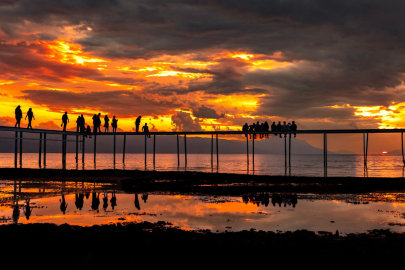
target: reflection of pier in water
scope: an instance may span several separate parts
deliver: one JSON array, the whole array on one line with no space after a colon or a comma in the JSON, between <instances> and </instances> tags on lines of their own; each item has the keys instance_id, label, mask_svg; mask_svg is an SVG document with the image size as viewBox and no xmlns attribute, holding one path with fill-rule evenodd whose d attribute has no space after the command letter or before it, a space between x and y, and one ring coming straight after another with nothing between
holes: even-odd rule
<instances>
[{"instance_id":1,"label":"reflection of pier in water","mask_svg":"<svg viewBox=\"0 0 405 270\"><path fill-rule=\"evenodd\" d=\"M285 172L287 176L287 169L291 170L291 151L292 145L291 140L292 134L316 134L323 135L324 176L327 176L327 158L328 154L327 145L327 134L363 134L363 154L365 177L367 174L367 162L369 138L369 133L396 133L401 135L402 158L405 166L405 160L403 148L403 135L404 129L374 129L336 130L309 130L287 131L265 132L218 131L184 132L160 132L138 133L131 132L99 133L86 134L75 132L68 132L53 130L29 129L0 126L0 131L11 132L15 133L15 137L0 137L0 139L5 139L14 140L14 163L15 167L22 166L22 154L23 140L29 142L39 141L38 160L39 167L46 166L47 141L54 141L61 142L62 168L66 168L66 163L67 143L75 143L76 147L76 153L75 160L77 165L80 163L79 158L79 145L81 150L81 162L84 168L85 146L85 141L88 135L92 135L87 139L94 139L93 161L96 165L97 147L97 137L102 136L113 136L113 164L116 165L116 136L123 136L123 142L122 161L125 165L126 136L145 136L144 153L145 157L144 161L146 170L147 164L147 139L148 135L153 135L153 166L155 169L156 153L156 137L160 135L171 135L177 137L177 158L178 168L180 164L179 136L184 136L184 163L187 168L187 135L200 135L211 136L211 168L214 169L214 136L215 134L216 162L216 168L218 171L219 163L219 154L218 135L241 135L246 137L247 161L248 169L249 167L249 140L252 140L252 163L254 171L255 153L254 141L256 136L263 137L270 135L284 135L284 144ZM23 133L29 133L38 134L40 138L24 138ZM62 139L47 139L47 134L60 135ZM68 137L72 137L75 139L68 139Z\"/></svg>"},{"instance_id":2,"label":"reflection of pier in water","mask_svg":"<svg viewBox=\"0 0 405 270\"><path fill-rule=\"evenodd\" d=\"M268 207L270 203L271 203L275 208L277 204L280 208L283 204L284 207L288 206L292 206L294 209L298 202L297 194L283 194L275 193L271 194L267 193L256 193L254 194L250 194L242 196L242 199L245 204L252 203L257 205L258 206L263 205L267 207Z\"/></svg>"}]
</instances>

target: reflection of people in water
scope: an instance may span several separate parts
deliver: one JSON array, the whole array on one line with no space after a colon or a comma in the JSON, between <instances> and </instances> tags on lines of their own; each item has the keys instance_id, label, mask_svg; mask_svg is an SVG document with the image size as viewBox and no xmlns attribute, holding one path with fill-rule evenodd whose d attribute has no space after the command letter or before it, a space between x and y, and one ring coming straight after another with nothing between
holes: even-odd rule
<instances>
[{"instance_id":1,"label":"reflection of people in water","mask_svg":"<svg viewBox=\"0 0 405 270\"><path fill-rule=\"evenodd\" d=\"M112 209L113 211L114 209L114 207L117 206L116 201L115 191L113 191L112 194L112 198L110 200L111 205Z\"/></svg>"},{"instance_id":2,"label":"reflection of people in water","mask_svg":"<svg viewBox=\"0 0 405 270\"><path fill-rule=\"evenodd\" d=\"M13 220L14 223L18 223L18 221L20 213L18 202L17 200L15 205L13 205L13 212L12 216Z\"/></svg>"},{"instance_id":3,"label":"reflection of people in water","mask_svg":"<svg viewBox=\"0 0 405 270\"><path fill-rule=\"evenodd\" d=\"M90 196L90 192L86 192L85 195L86 199L88 200Z\"/></svg>"},{"instance_id":4,"label":"reflection of people in water","mask_svg":"<svg viewBox=\"0 0 405 270\"><path fill-rule=\"evenodd\" d=\"M63 195L62 194L62 199L60 199L61 205L60 204L60 209L63 214L65 214L66 210L68 205L65 200L65 196Z\"/></svg>"},{"instance_id":5,"label":"reflection of people in water","mask_svg":"<svg viewBox=\"0 0 405 270\"><path fill-rule=\"evenodd\" d=\"M92 210L98 210L100 204L99 195L101 194L94 192L92 192L92 202L91 206Z\"/></svg>"},{"instance_id":6,"label":"reflection of people in water","mask_svg":"<svg viewBox=\"0 0 405 270\"><path fill-rule=\"evenodd\" d=\"M29 220L29 218L32 213L32 208L30 206L30 199L26 199L26 204L24 208L24 213L26 217L27 220Z\"/></svg>"},{"instance_id":7,"label":"reflection of people in water","mask_svg":"<svg viewBox=\"0 0 405 270\"><path fill-rule=\"evenodd\" d=\"M80 193L81 194L77 193L75 195L75 205L77 209L82 210L84 203L84 194Z\"/></svg>"},{"instance_id":8,"label":"reflection of people in water","mask_svg":"<svg viewBox=\"0 0 405 270\"><path fill-rule=\"evenodd\" d=\"M148 194L146 193L144 193L141 197L141 198L144 202L145 203L146 203L148 198Z\"/></svg>"},{"instance_id":9,"label":"reflection of people in water","mask_svg":"<svg viewBox=\"0 0 405 270\"><path fill-rule=\"evenodd\" d=\"M108 194L105 192L103 195L103 208L105 212L108 206Z\"/></svg>"},{"instance_id":10,"label":"reflection of people in water","mask_svg":"<svg viewBox=\"0 0 405 270\"><path fill-rule=\"evenodd\" d=\"M140 210L140 206L138 196L138 194L135 194L135 200L134 204L135 202L135 207L139 210Z\"/></svg>"}]
</instances>

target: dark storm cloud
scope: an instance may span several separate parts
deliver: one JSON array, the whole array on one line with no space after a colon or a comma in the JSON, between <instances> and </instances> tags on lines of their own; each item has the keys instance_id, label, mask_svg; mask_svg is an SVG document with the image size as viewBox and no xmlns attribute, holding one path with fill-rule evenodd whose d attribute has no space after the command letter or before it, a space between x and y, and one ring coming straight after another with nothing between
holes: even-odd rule
<instances>
[{"instance_id":1,"label":"dark storm cloud","mask_svg":"<svg viewBox=\"0 0 405 270\"><path fill-rule=\"evenodd\" d=\"M164 114L168 112L184 105L186 102L175 97L164 98L156 94L146 94L142 91L111 91L93 92L77 93L64 91L46 90L23 90L23 98L29 100L38 105L44 105L56 112L75 109L85 111L88 109L104 111L122 117L128 117L142 115Z\"/></svg>"},{"instance_id":2,"label":"dark storm cloud","mask_svg":"<svg viewBox=\"0 0 405 270\"><path fill-rule=\"evenodd\" d=\"M214 118L216 119L225 117L225 114L219 114L213 109L202 105L202 106L196 109L192 108L193 114L194 116L200 118Z\"/></svg>"},{"instance_id":3,"label":"dark storm cloud","mask_svg":"<svg viewBox=\"0 0 405 270\"><path fill-rule=\"evenodd\" d=\"M405 70L405 35L404 1L394 0L387 1L315 0L301 1L283 0L265 1L223 0L219 1L207 0L188 1L184 0L134 0L75 0L65 1L43 0L27 0L15 1L7 0L5 6L0 6L0 29L9 37L21 36L19 28L26 20L37 24L59 26L72 25L87 32L85 37L76 41L83 45L85 50L104 57L148 58L164 54L196 53L199 59L205 59L204 52L221 49L238 50L267 55L282 52L283 60L294 63L288 67L265 71L252 71L244 67L242 61L227 64L225 59L216 67L209 67L202 72L212 75L212 81L203 83L192 82L188 85L159 87L154 89L166 97L204 90L208 94L233 94L237 93L264 94L257 113L265 115L278 115L303 116L315 118L324 116L344 119L354 111L344 108L336 115L336 109L324 107L338 104L365 105L387 105L393 101L400 102L405 101L402 91L392 90L402 83ZM189 69L184 71L197 73L201 71ZM91 27L93 31L87 31L87 27Z\"/></svg>"}]
</instances>

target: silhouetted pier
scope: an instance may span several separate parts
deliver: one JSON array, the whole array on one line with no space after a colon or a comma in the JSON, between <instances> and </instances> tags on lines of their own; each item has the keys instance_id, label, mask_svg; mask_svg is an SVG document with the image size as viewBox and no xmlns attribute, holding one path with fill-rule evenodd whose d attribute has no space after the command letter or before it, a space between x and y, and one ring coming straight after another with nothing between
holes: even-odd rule
<instances>
[{"instance_id":1,"label":"silhouetted pier","mask_svg":"<svg viewBox=\"0 0 405 270\"><path fill-rule=\"evenodd\" d=\"M249 166L249 135L251 135L252 145L252 164L254 168L254 146L255 136L266 135L284 135L284 145L285 169L291 167L291 138L293 134L323 134L323 147L324 165L325 177L327 174L327 157L328 153L327 146L327 134L363 134L363 146L364 166L367 167L368 145L370 133L381 133L385 134L392 133L401 134L401 140L402 158L405 166L403 135L404 129L363 129L341 130L299 130L295 131L255 132L229 131L208 131L186 132L153 132L145 133L127 132L105 133L84 133L65 131L37 129L31 129L0 126L0 131L11 132L15 133L14 137L0 137L0 139L7 139L14 140L15 151L14 160L15 167L18 167L18 155L19 157L19 165L22 166L22 140L39 142L38 158L39 166L43 165L46 166L46 145L47 141L56 141L61 142L62 166L66 168L66 155L67 143L75 143L76 147L76 163L79 163L79 146L81 143L81 157L83 165L85 160L85 144L86 136L91 136L94 140L94 163L96 163L97 147L97 137L102 136L113 136L113 147L114 165L116 162L116 136L123 136L123 147L122 162L125 163L125 158L126 136L144 136L145 140L144 148L145 164L146 168L147 154L147 145L146 141L148 136L153 136L153 164L155 167L156 155L156 137L161 135L177 136L177 157L178 167L180 167L179 135L184 137L184 149L185 167L187 167L187 135L202 135L211 136L211 167L214 167L214 134L216 142L216 166L219 167L219 153L218 136L223 135L246 135L247 159L247 163ZM38 138L24 138L24 133L38 134ZM62 139L47 139L47 134L60 135ZM287 137L289 146L287 149Z\"/></svg>"}]
</instances>

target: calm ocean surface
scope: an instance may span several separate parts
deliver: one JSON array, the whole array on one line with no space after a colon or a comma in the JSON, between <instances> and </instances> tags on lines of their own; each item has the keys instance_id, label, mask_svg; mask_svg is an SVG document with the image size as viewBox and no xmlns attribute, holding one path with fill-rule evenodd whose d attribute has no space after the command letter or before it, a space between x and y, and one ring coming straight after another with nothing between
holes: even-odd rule
<instances>
[{"instance_id":1,"label":"calm ocean surface","mask_svg":"<svg viewBox=\"0 0 405 270\"><path fill-rule=\"evenodd\" d=\"M97 162L96 167L93 162L93 154L86 153L84 167L81 163L77 166L75 162L75 153L67 154L67 169L129 169L167 171L192 171L211 172L249 174L266 175L318 176L324 176L323 161L323 155L293 155L291 158L291 169L286 171L284 165L284 155L260 154L255 154L255 165L253 169L252 156L250 154L250 167L247 166L246 155L240 154L219 154L219 167L216 166L216 157L214 154L214 167L211 169L211 156L208 154L187 154L187 168L185 167L184 154L180 154L180 167L177 166L177 154L156 154L156 166L153 168L153 154L147 154L147 165L145 168L144 158L144 154L126 154L125 164L122 163L122 154L117 154L115 167L113 163L113 154L97 154ZM327 176L360 177L404 177L404 168L401 156L390 156L372 155L368 157L368 168L366 174L363 165L363 155L328 155L328 163ZM38 154L34 153L23 153L22 168L39 168L38 161ZM62 167L61 161L63 156L59 153L47 153L47 161L46 168L58 169ZM0 156L0 168L10 168L14 167L14 153L2 153ZM79 154L79 159L81 162L81 157Z\"/></svg>"}]
</instances>

